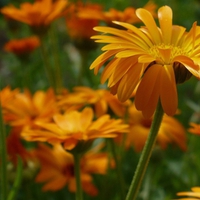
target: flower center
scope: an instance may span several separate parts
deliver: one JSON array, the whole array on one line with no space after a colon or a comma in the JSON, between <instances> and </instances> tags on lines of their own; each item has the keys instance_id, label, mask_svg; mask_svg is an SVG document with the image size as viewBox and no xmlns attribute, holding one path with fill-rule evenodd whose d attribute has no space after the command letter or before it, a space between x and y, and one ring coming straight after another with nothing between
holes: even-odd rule
<instances>
[{"instance_id":1,"label":"flower center","mask_svg":"<svg viewBox=\"0 0 200 200\"><path fill-rule=\"evenodd\" d=\"M168 65L173 64L173 61L175 57L181 55L185 55L185 57L188 53L182 48L177 46L162 44L158 45L156 45L151 47L149 50L150 55L152 55L155 59L156 57L156 63L163 65Z\"/></svg>"}]
</instances>

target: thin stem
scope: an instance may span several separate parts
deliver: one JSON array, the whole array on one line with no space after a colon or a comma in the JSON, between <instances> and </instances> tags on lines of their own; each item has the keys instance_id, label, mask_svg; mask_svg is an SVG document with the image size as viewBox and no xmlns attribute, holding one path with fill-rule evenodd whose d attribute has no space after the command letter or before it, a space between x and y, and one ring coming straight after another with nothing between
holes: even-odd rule
<instances>
[{"instance_id":1,"label":"thin stem","mask_svg":"<svg viewBox=\"0 0 200 200\"><path fill-rule=\"evenodd\" d=\"M44 42L43 38L41 37L40 39L41 43L40 47L43 60L44 64L45 71L49 82L50 86L54 88L55 92L56 90L54 78L53 71L50 65L50 63L48 59L47 52Z\"/></svg>"},{"instance_id":2,"label":"thin stem","mask_svg":"<svg viewBox=\"0 0 200 200\"><path fill-rule=\"evenodd\" d=\"M55 81L56 89L57 89L56 93L60 93L63 85L63 81L61 73L61 68L59 59L58 54L59 56L58 51L58 42L56 40L54 28L52 25L49 31L50 36L51 48L53 54L55 70Z\"/></svg>"},{"instance_id":3,"label":"thin stem","mask_svg":"<svg viewBox=\"0 0 200 200\"><path fill-rule=\"evenodd\" d=\"M159 101L154 117L148 137L139 160L134 176L127 195L126 200L135 200L137 196L139 190L145 173L149 162L156 139L162 119L164 113L160 101Z\"/></svg>"},{"instance_id":4,"label":"thin stem","mask_svg":"<svg viewBox=\"0 0 200 200\"><path fill-rule=\"evenodd\" d=\"M1 162L0 166L1 188L0 194L1 198L0 199L4 200L7 199L7 185L8 187L7 180L7 158L6 141L6 134L3 119L2 111L1 100L1 95L0 97L0 158Z\"/></svg>"},{"instance_id":5,"label":"thin stem","mask_svg":"<svg viewBox=\"0 0 200 200\"><path fill-rule=\"evenodd\" d=\"M125 186L123 176L122 174L121 163L118 156L116 151L116 147L114 143L113 139L109 139L110 144L112 153L113 155L114 161L115 159L116 169L117 175L119 186L120 184L120 193L121 199L124 199L125 195L125 189L124 191Z\"/></svg>"},{"instance_id":6,"label":"thin stem","mask_svg":"<svg viewBox=\"0 0 200 200\"><path fill-rule=\"evenodd\" d=\"M13 187L8 196L7 200L14 200L16 197L18 191L21 184L22 176L23 167L23 163L21 157L18 156L18 161L16 175L15 181L13 185Z\"/></svg>"},{"instance_id":7,"label":"thin stem","mask_svg":"<svg viewBox=\"0 0 200 200\"><path fill-rule=\"evenodd\" d=\"M87 65L87 54L89 53L83 50L79 50L81 58L81 62L79 70L79 73L77 79L77 83L78 85L82 85L83 83L83 79L85 76L85 69Z\"/></svg>"},{"instance_id":8,"label":"thin stem","mask_svg":"<svg viewBox=\"0 0 200 200\"><path fill-rule=\"evenodd\" d=\"M80 168L80 154L76 152L72 155L74 155L74 162L75 170L76 186L76 200L83 200L82 188L81 183Z\"/></svg>"}]
</instances>

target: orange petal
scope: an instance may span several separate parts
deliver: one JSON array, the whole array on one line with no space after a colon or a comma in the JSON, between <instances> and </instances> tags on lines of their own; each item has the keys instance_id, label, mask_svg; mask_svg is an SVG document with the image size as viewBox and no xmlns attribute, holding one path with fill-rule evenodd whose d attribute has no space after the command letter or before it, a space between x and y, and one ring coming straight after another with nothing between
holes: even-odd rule
<instances>
[{"instance_id":1,"label":"orange petal","mask_svg":"<svg viewBox=\"0 0 200 200\"><path fill-rule=\"evenodd\" d=\"M177 93L176 85L174 71L172 66L166 66L165 64L165 66L160 69L162 69L161 72L160 76L161 80L160 85L160 97L162 106L165 113L169 115L174 115L176 112L178 104L178 100Z\"/></svg>"},{"instance_id":2,"label":"orange petal","mask_svg":"<svg viewBox=\"0 0 200 200\"><path fill-rule=\"evenodd\" d=\"M132 25L127 23L114 21L114 23L122 26L128 29L129 30L130 30L142 39L143 40L141 40L144 46L151 46L153 45L151 41L141 30L136 27Z\"/></svg>"},{"instance_id":3,"label":"orange petal","mask_svg":"<svg viewBox=\"0 0 200 200\"><path fill-rule=\"evenodd\" d=\"M117 50L113 50L111 51L107 51L99 56L99 58L98 56L92 64L91 63L90 69L96 68L95 69L95 74L97 74L99 69L100 69L105 62L111 57L119 51Z\"/></svg>"},{"instance_id":4,"label":"orange petal","mask_svg":"<svg viewBox=\"0 0 200 200\"><path fill-rule=\"evenodd\" d=\"M178 62L184 65L195 77L200 78L200 66L195 64L192 59L193 58L188 58L190 57L179 55L181 56L176 56L173 61L176 62Z\"/></svg>"},{"instance_id":5,"label":"orange petal","mask_svg":"<svg viewBox=\"0 0 200 200\"><path fill-rule=\"evenodd\" d=\"M161 7L158 11L158 17L162 33L162 37L163 41L165 44L169 44L171 43L172 27L172 11L170 7L168 6L165 6Z\"/></svg>"},{"instance_id":6,"label":"orange petal","mask_svg":"<svg viewBox=\"0 0 200 200\"><path fill-rule=\"evenodd\" d=\"M135 101L136 108L139 110L143 110L147 105L150 99L156 84L159 77L160 71L162 67L163 66L159 65L155 64L156 65L152 65L145 73L144 76L141 81L136 92ZM156 90L158 90L159 86L158 84Z\"/></svg>"},{"instance_id":7,"label":"orange petal","mask_svg":"<svg viewBox=\"0 0 200 200\"><path fill-rule=\"evenodd\" d=\"M117 83L127 72L137 61L137 59L132 59L129 58L125 59L120 59L115 68L115 69L109 79L108 86L111 87Z\"/></svg>"},{"instance_id":8,"label":"orange petal","mask_svg":"<svg viewBox=\"0 0 200 200\"><path fill-rule=\"evenodd\" d=\"M160 44L161 42L161 36L158 30L158 28L151 13L148 11L142 8L140 8L136 10L136 14L146 26L147 27L150 34L152 38L156 44Z\"/></svg>"},{"instance_id":9,"label":"orange petal","mask_svg":"<svg viewBox=\"0 0 200 200\"><path fill-rule=\"evenodd\" d=\"M138 63L134 64L136 65L131 66L131 68L127 72L122 78L119 84L117 92L119 100L123 102L127 100L132 94L135 88L139 82L141 77L143 73L143 69L142 64Z\"/></svg>"},{"instance_id":10,"label":"orange petal","mask_svg":"<svg viewBox=\"0 0 200 200\"><path fill-rule=\"evenodd\" d=\"M112 74L116 67L120 61L122 59L115 58L113 59L107 64L102 73L101 78L101 82L102 84L105 83L105 82Z\"/></svg>"}]
</instances>

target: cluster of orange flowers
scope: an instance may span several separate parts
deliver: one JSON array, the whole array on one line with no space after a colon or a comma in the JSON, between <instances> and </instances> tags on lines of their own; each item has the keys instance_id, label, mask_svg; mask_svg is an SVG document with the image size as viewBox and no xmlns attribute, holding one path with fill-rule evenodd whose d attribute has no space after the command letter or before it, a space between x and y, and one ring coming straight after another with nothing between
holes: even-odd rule
<instances>
[{"instance_id":1,"label":"cluster of orange flowers","mask_svg":"<svg viewBox=\"0 0 200 200\"><path fill-rule=\"evenodd\" d=\"M92 143L96 138L115 138L118 145L124 136L126 139L125 144L126 148L134 147L137 152L141 151L143 147L151 125L152 119L145 119L140 112L136 110L134 104L129 101L122 103L105 89L93 90L87 87L75 87L73 92L64 91L62 95L56 95L52 89L45 91L36 91L33 95L27 90L21 93L19 89L11 90L8 86L0 92L4 119L5 123L12 127L7 139L7 143L9 158L15 165L17 161L17 155L20 155L26 164L30 160L38 160L41 165L41 170L37 176L35 181L46 182L43 190L55 190L63 188L66 183L71 191L75 191L74 178L74 174L68 170L73 170L73 157L70 151L80 151L85 152L93 146ZM161 148L165 149L168 144L177 144L182 150L186 150L186 137L184 128L175 118L165 115L159 132L157 141ZM90 169L81 168L82 175L86 174L95 173L105 174L108 166L108 155L104 152L94 152L90 150L83 156L84 167L89 161L96 165L91 173ZM21 143L21 139L38 142L38 148L30 151L26 150ZM83 177L83 189L90 194L97 194L97 189L93 189L91 180L86 184ZM40 142L48 142L53 148L40 144ZM118 116L118 119L111 118L112 115ZM93 159L98 159L98 162L94 162ZM55 173L49 173L52 169ZM125 119L126 117L127 123L125 124ZM90 187L86 187L89 183Z\"/></svg>"},{"instance_id":2,"label":"cluster of orange flowers","mask_svg":"<svg viewBox=\"0 0 200 200\"><path fill-rule=\"evenodd\" d=\"M158 11L159 28L154 21L156 5L151 2L139 9L129 7L122 12L114 9L104 12L102 6L94 4L70 3L64 0L37 0L33 3L22 3L19 9L11 5L1 9L1 13L5 15L8 20L16 20L29 25L36 36L17 40L13 40L5 45L5 50L18 55L25 55L30 53L36 48L40 46L41 40L52 22L57 18L64 17L69 35L77 47L91 50L94 46L91 36L99 43L108 43L102 48L104 52L92 64L90 68L97 74L101 67L106 63L101 76L101 82L105 83L108 79L108 87L112 90L99 89L95 90L88 87L74 87L72 91L63 89L58 94L51 88L46 91L37 90L33 95L27 88L23 90L6 87L0 91L1 103L5 124L12 128L7 138L7 147L10 161L16 165L17 161L17 155L21 156L25 165L31 160L41 165L35 180L44 183L43 190L58 190L68 185L69 191L75 192L76 188L74 172L74 161L73 154L82 152L81 163L81 182L84 191L93 196L98 194L98 190L93 183L92 173L106 174L107 169L116 166L105 151L104 142L106 138L115 138L116 145L125 144L126 149L133 147L139 153L143 148L149 132L156 107L160 98L165 114L158 135L156 144L162 149L166 148L168 144L175 144L183 151L187 150L185 129L172 115L176 114L178 101L176 84L186 80L192 75L200 79L199 56L200 29L195 22L188 33L184 27L172 25L172 9L167 6L161 7ZM22 140L36 143L36 147L28 151L21 141ZM200 126L192 122L190 133L200 134ZM130 24L143 21L145 27L138 28ZM107 23L105 27L98 26L100 21ZM94 36L96 30L104 34ZM99 138L103 139L95 146L94 144ZM178 195L185 195L185 192Z\"/></svg>"}]
</instances>

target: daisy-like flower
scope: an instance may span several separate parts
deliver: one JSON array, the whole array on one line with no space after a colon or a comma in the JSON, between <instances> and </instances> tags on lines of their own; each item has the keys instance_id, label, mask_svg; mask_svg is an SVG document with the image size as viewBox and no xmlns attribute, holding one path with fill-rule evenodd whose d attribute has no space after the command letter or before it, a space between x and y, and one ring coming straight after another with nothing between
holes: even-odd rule
<instances>
[{"instance_id":1,"label":"daisy-like flower","mask_svg":"<svg viewBox=\"0 0 200 200\"><path fill-rule=\"evenodd\" d=\"M21 131L21 127L13 127L10 132L7 138L6 137L7 147L8 157L9 161L11 161L16 167L17 165L18 156L20 156L22 159L24 164L26 164L29 162L27 161L33 160L33 156L31 152L30 152L23 146L20 135Z\"/></svg>"},{"instance_id":2,"label":"daisy-like flower","mask_svg":"<svg viewBox=\"0 0 200 200\"><path fill-rule=\"evenodd\" d=\"M19 93L20 93L19 89L12 90L10 86L7 86L1 90L0 93L0 97L1 105L3 109L3 112L7 107L8 105L8 108L11 103L14 97Z\"/></svg>"},{"instance_id":3,"label":"daisy-like flower","mask_svg":"<svg viewBox=\"0 0 200 200\"><path fill-rule=\"evenodd\" d=\"M45 145L40 144L38 149L37 147L34 154L38 159L41 166L40 170L36 177L36 182L44 183L42 190L45 191L56 191L61 189L67 185L70 192L76 192L76 183L74 171L74 162L73 155L62 148L61 145L57 145L52 148ZM93 183L93 179L92 174L98 174L105 175L107 170L109 163L108 157L106 153L100 153L97 151L92 149L82 156L80 163L81 181L82 187L85 192L91 196L95 196L98 194L98 190Z\"/></svg>"},{"instance_id":4,"label":"daisy-like flower","mask_svg":"<svg viewBox=\"0 0 200 200\"><path fill-rule=\"evenodd\" d=\"M98 19L90 18L83 18L79 16L79 12L83 12L84 11L88 13L95 12L100 12L102 8L99 4L93 4L87 3L85 4L81 2L77 2L76 4L72 4L70 5L66 12L66 21L67 31L70 37L74 43L78 48L85 49L91 49L96 48L96 44L90 39L91 36L95 34L95 31L92 29L99 24L99 20Z\"/></svg>"},{"instance_id":5,"label":"daisy-like flower","mask_svg":"<svg viewBox=\"0 0 200 200\"><path fill-rule=\"evenodd\" d=\"M86 105L90 105L95 108L94 109L96 116L99 117L105 114L110 110L115 114L120 117L124 116L126 111L126 107L130 104L129 103L128 101L124 103L120 102L117 98L117 97L112 95L108 90L103 89L99 89L95 90L88 87L74 87L72 93L68 94L61 99L59 100L58 105L62 107L68 107L77 105L78 107L82 107Z\"/></svg>"},{"instance_id":6,"label":"daisy-like flower","mask_svg":"<svg viewBox=\"0 0 200 200\"><path fill-rule=\"evenodd\" d=\"M160 100L165 113L169 115L174 115L177 109L178 100L177 93L176 83L180 83L186 80L193 74L195 77L200 78L200 61L199 52L200 48L199 44L200 38L200 28L195 22L189 32L182 26L173 25L172 22L173 14L171 8L167 6L164 6L158 9L158 18L160 27L157 26L151 13L145 9L141 8L136 10L136 14L145 25L145 27L137 28L134 26L127 23L119 22L113 22L126 30L108 27L95 27L95 30L104 33L104 34L91 37L97 41L95 42L104 43L109 43L101 49L105 52L94 61L90 67L90 69L94 69L95 75L99 70L107 61L109 61L102 72L101 81L103 84L108 79L108 86L113 94L117 94L119 99L122 101L126 101L131 95L133 91L137 88L135 99L135 104L137 109L142 111L144 116L147 118L152 116L154 112L159 99Z\"/></svg>"},{"instance_id":7,"label":"daisy-like flower","mask_svg":"<svg viewBox=\"0 0 200 200\"><path fill-rule=\"evenodd\" d=\"M96 138L112 138L117 137L119 133L123 133L128 131L128 125L124 124L121 119L111 119L109 115L104 115L98 118L97 120L93 121L94 115L92 108L86 107L83 111L79 112L80 111L70 111L63 114L57 114L53 116L53 123L38 122L35 124L42 129L24 129L22 133L22 137L26 140L31 141L37 141L48 142L53 144L62 143L65 149L71 150L80 142L85 142L89 140L92 140Z\"/></svg>"},{"instance_id":8,"label":"daisy-like flower","mask_svg":"<svg viewBox=\"0 0 200 200\"><path fill-rule=\"evenodd\" d=\"M67 0L55 0L57 1L49 0L42 0L40 1L36 1L32 4L28 2L22 3L19 8L14 7L13 5L9 5L1 9L1 13L8 17L9 18L22 22L29 25L30 26L37 29L40 28L48 27L52 21L53 21L62 15L62 13L65 8L67 4Z\"/></svg>"},{"instance_id":9,"label":"daisy-like flower","mask_svg":"<svg viewBox=\"0 0 200 200\"><path fill-rule=\"evenodd\" d=\"M13 53L18 56L28 55L29 54L38 47L40 46L40 41L38 37L34 36L31 37L20 39L11 40L5 44L4 49L7 52Z\"/></svg>"},{"instance_id":10,"label":"daisy-like flower","mask_svg":"<svg viewBox=\"0 0 200 200\"><path fill-rule=\"evenodd\" d=\"M133 7L128 7L123 11L117 10L113 8L111 8L107 11L103 12L101 10L97 11L93 9L89 10L89 13L88 10L82 10L79 12L79 16L82 18L90 19L93 18L101 20L105 22L109 25L111 26L115 25L111 22L114 21L119 21L129 23L135 23L140 22L140 19L136 16L135 11L137 10ZM157 15L155 14L156 4L152 3L154 2L149 1L143 8L147 10L152 13L153 16Z\"/></svg>"},{"instance_id":11,"label":"daisy-like flower","mask_svg":"<svg viewBox=\"0 0 200 200\"><path fill-rule=\"evenodd\" d=\"M188 192L190 191L186 192L179 192L178 191L177 196L183 196L183 198L178 199L181 200L199 200L200 198L200 187L194 187L190 189L193 191Z\"/></svg>"},{"instance_id":12,"label":"daisy-like flower","mask_svg":"<svg viewBox=\"0 0 200 200\"><path fill-rule=\"evenodd\" d=\"M52 89L47 90L46 92L42 91L38 91L33 94L33 95L27 90L23 91L25 92L15 94L12 99L9 100L9 103L4 103L3 110L3 115L5 122L11 126L19 126L23 127L30 126L34 126L36 125L36 121L47 121L51 120L51 118L57 111L56 102L56 98L54 93Z\"/></svg>"},{"instance_id":13,"label":"daisy-like flower","mask_svg":"<svg viewBox=\"0 0 200 200\"><path fill-rule=\"evenodd\" d=\"M148 119L144 118L141 112L137 110L133 104L129 109L129 117L130 131L126 136L126 146L128 149L131 145L132 146L134 147L135 151L139 152L142 151L148 136L152 122L152 118ZM166 149L169 143L170 144L174 144L178 146L181 150L185 151L187 147L186 144L186 133L184 128L179 121L174 118L167 115L164 115L158 134L157 139L157 145L159 145L162 149Z\"/></svg>"}]
</instances>

